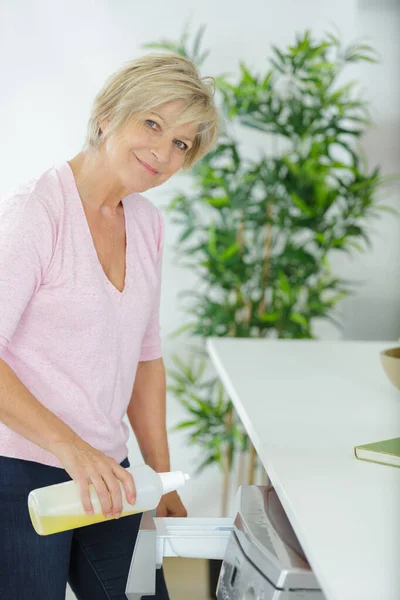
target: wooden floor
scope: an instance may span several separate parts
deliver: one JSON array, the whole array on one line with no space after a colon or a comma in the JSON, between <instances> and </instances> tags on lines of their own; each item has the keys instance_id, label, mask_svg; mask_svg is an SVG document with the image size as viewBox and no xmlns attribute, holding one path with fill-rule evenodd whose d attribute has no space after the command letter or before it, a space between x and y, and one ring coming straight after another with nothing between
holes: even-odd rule
<instances>
[{"instance_id":1,"label":"wooden floor","mask_svg":"<svg viewBox=\"0 0 400 600\"><path fill-rule=\"evenodd\" d=\"M164 558L163 564L166 579L170 596L170 600L209 600L208 589L208 566L206 560L196 559L168 558Z\"/></svg>"}]
</instances>

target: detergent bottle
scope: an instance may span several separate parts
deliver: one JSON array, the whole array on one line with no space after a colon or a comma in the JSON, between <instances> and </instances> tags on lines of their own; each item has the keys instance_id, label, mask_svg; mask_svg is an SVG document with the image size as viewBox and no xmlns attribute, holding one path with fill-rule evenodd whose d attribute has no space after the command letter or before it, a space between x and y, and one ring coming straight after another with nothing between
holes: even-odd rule
<instances>
[{"instance_id":1,"label":"detergent bottle","mask_svg":"<svg viewBox=\"0 0 400 600\"><path fill-rule=\"evenodd\" d=\"M94 511L94 515L89 515L85 512L80 497L80 489L78 483L72 480L67 482L35 489L30 492L28 498L28 507L32 523L35 530L39 535L47 535L93 524L108 520L103 514L100 501L93 485L89 485L91 501ZM155 509L158 505L163 494L176 490L184 485L190 476L179 471L157 473L147 465L139 465L126 469L132 474L136 489L136 502L132 505L127 501L125 489L121 481L120 483L123 503L121 518L128 515Z\"/></svg>"}]
</instances>

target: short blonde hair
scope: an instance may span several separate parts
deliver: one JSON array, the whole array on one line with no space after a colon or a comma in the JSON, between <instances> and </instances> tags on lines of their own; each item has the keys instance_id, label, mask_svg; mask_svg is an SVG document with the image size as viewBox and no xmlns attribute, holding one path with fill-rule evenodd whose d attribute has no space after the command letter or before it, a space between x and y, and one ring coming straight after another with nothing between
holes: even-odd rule
<instances>
[{"instance_id":1,"label":"short blonde hair","mask_svg":"<svg viewBox=\"0 0 400 600\"><path fill-rule=\"evenodd\" d=\"M201 158L215 145L218 135L218 116L214 101L215 85L212 77L201 77L194 62L176 54L151 53L131 61L109 78L94 100L87 128L86 147L98 148L105 137L117 132L125 126L131 118L152 111L165 102L179 100L184 101L184 107L179 117L179 124L194 122L198 124L198 131L194 143L185 156L184 167L190 167ZM100 124L105 119L109 124L103 132Z\"/></svg>"}]
</instances>

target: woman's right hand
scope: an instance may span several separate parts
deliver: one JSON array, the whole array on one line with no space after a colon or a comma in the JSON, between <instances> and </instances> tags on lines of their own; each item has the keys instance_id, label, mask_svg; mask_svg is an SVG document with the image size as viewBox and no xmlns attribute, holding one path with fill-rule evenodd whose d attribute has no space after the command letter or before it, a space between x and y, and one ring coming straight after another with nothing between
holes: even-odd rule
<instances>
[{"instance_id":1,"label":"woman's right hand","mask_svg":"<svg viewBox=\"0 0 400 600\"><path fill-rule=\"evenodd\" d=\"M71 478L79 484L81 499L85 512L89 515L93 515L94 511L90 497L89 485L93 484L99 498L104 516L108 518L113 516L118 519L122 511L122 496L119 481L123 484L128 502L133 505L136 501L136 489L132 475L116 461L82 440L79 436L75 435L72 441L56 442L51 449Z\"/></svg>"}]
</instances>

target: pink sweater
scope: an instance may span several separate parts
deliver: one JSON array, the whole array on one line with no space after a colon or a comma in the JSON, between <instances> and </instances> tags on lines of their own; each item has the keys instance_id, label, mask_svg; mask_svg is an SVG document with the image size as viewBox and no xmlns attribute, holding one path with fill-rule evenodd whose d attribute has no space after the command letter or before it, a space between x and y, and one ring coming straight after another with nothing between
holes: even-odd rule
<instances>
[{"instance_id":1,"label":"pink sweater","mask_svg":"<svg viewBox=\"0 0 400 600\"><path fill-rule=\"evenodd\" d=\"M160 358L159 313L162 253L164 232L162 219L158 209L140 194L132 194L123 200L125 214L127 247L125 288L121 294L108 280L100 264L70 166L66 162L47 171L37 179L22 186L11 196L0 201L0 355L37 399L66 423L88 443L120 462L127 456L127 440L130 432L123 420L131 395L138 362ZM62 467L56 457L0 423L0 455L25 459L53 466Z\"/></svg>"}]
</instances>

